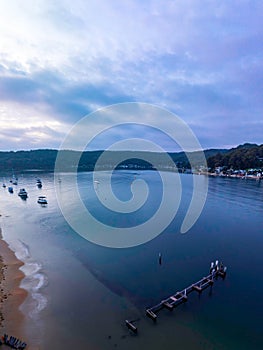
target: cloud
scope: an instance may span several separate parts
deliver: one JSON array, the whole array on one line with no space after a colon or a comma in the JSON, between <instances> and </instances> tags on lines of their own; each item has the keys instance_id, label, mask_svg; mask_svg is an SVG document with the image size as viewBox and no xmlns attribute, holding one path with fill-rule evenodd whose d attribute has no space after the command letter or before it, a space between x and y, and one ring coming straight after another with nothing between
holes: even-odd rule
<instances>
[{"instance_id":1,"label":"cloud","mask_svg":"<svg viewBox=\"0 0 263 350\"><path fill-rule=\"evenodd\" d=\"M80 118L93 111L90 107L91 105L103 106L116 103L126 102L127 100L132 101L133 98L127 95L123 95L110 81L107 85L94 84L87 82L76 83L68 80L55 72L47 71L41 71L30 74L3 76L0 81L0 85L1 93L0 100L5 101L13 101L25 105L32 103L36 105L45 104L52 114L55 114L57 118L66 121L76 122Z\"/></svg>"},{"instance_id":2,"label":"cloud","mask_svg":"<svg viewBox=\"0 0 263 350\"><path fill-rule=\"evenodd\" d=\"M263 104L261 95L263 78L263 52L261 44L263 34L262 21L263 3L255 0L240 2L235 0L218 2L206 0L167 1L163 3L153 0L145 2L130 0L123 2L114 2L106 0L85 2L81 0L35 1L31 0L25 1L18 0L14 2L0 1L0 32L1 36L0 51L0 103L10 108L9 116L13 115L14 107L27 109L29 114L23 116L25 124L34 113L43 118L43 126L48 119L58 120L64 131L86 114L106 105L129 101L149 102L166 108L182 117L194 130L205 146L211 143L201 130L207 130L214 134L214 142L220 146L222 132L230 145L233 138L232 129L234 124L239 136L234 139L240 144L247 135L239 122L240 118L249 125L261 120ZM22 122L17 112L17 124ZM44 143L39 140L39 147L45 147Z\"/></svg>"},{"instance_id":3,"label":"cloud","mask_svg":"<svg viewBox=\"0 0 263 350\"><path fill-rule=\"evenodd\" d=\"M6 128L0 130L0 148L3 152L5 150L7 151L11 149L14 150L38 149L40 144L46 145L47 148L51 148L58 147L60 143L63 136L60 132L56 131L52 128L45 126L36 126L38 127L33 127L19 128L21 127L13 128Z\"/></svg>"}]
</instances>

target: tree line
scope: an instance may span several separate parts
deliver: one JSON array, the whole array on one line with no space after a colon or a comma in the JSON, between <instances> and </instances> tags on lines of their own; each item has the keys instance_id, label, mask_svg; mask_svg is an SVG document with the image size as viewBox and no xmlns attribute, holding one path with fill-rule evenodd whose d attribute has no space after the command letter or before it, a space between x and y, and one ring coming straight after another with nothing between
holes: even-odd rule
<instances>
[{"instance_id":1,"label":"tree line","mask_svg":"<svg viewBox=\"0 0 263 350\"><path fill-rule=\"evenodd\" d=\"M263 169L263 145L251 144L247 143L231 149L228 152L224 153L219 152L213 156L209 157L207 160L208 166L210 169L210 171L214 171L218 167L228 169L238 170L257 169Z\"/></svg>"},{"instance_id":2,"label":"tree line","mask_svg":"<svg viewBox=\"0 0 263 350\"><path fill-rule=\"evenodd\" d=\"M115 169L143 169L148 170L158 168L166 170L187 169L205 166L202 162L202 152L198 151L191 153L191 166L185 152L175 152L167 153L170 157L171 161L167 160L167 155L160 152L149 152L143 151L139 152L127 151L105 151L107 156L107 163L100 165L102 170L109 168L113 165L118 164ZM254 168L263 166L263 145L249 144L245 144L229 150L223 149L209 149L204 151L209 169L212 171L217 167L221 167L237 169L243 169ZM0 171L15 172L29 170L54 171L55 164L59 150L45 149L37 150L0 152ZM65 150L61 151L63 160L60 171L73 171L72 165L75 159L79 159L77 167L79 171L93 171L98 160L104 151L86 151L81 153L76 151ZM123 161L119 162L120 157Z\"/></svg>"}]
</instances>

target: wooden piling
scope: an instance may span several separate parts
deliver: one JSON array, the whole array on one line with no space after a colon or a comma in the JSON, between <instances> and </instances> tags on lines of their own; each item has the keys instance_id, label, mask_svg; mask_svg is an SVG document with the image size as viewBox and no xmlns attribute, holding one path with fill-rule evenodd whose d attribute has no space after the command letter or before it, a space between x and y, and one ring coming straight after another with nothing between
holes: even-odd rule
<instances>
[{"instance_id":1,"label":"wooden piling","mask_svg":"<svg viewBox=\"0 0 263 350\"><path fill-rule=\"evenodd\" d=\"M165 307L169 310L172 311L174 307L172 304L166 301L163 301L162 303L164 307Z\"/></svg>"},{"instance_id":2,"label":"wooden piling","mask_svg":"<svg viewBox=\"0 0 263 350\"><path fill-rule=\"evenodd\" d=\"M157 319L157 316L152 310L148 309L146 311L146 315L154 321L158 320Z\"/></svg>"},{"instance_id":3,"label":"wooden piling","mask_svg":"<svg viewBox=\"0 0 263 350\"><path fill-rule=\"evenodd\" d=\"M202 288L201 287L197 285L193 285L192 288L198 292L201 293L202 292Z\"/></svg>"},{"instance_id":4,"label":"wooden piling","mask_svg":"<svg viewBox=\"0 0 263 350\"><path fill-rule=\"evenodd\" d=\"M137 334L138 331L137 328L131 321L125 320L126 325L132 332Z\"/></svg>"}]
</instances>

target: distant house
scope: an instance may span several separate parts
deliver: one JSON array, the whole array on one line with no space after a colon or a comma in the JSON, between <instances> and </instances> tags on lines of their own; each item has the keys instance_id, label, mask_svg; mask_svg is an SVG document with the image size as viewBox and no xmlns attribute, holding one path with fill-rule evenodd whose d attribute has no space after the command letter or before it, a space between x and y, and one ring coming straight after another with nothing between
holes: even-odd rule
<instances>
[{"instance_id":1,"label":"distant house","mask_svg":"<svg viewBox=\"0 0 263 350\"><path fill-rule=\"evenodd\" d=\"M222 166L217 167L215 168L215 172L216 174L220 174L224 169L224 167Z\"/></svg>"}]
</instances>

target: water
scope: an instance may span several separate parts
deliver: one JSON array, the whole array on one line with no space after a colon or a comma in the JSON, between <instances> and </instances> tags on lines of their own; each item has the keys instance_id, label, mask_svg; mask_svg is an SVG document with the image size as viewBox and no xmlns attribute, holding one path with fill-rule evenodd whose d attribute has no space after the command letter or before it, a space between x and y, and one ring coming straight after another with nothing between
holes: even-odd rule
<instances>
[{"instance_id":1,"label":"water","mask_svg":"<svg viewBox=\"0 0 263 350\"><path fill-rule=\"evenodd\" d=\"M263 184L257 181L225 178L209 178L209 190L205 207L199 219L186 235L179 234L180 227L190 202L192 191L192 175L181 175L183 192L181 204L174 220L161 235L147 243L133 248L119 249L102 247L89 242L75 233L64 219L57 204L52 174L39 174L44 184L41 190L35 186L35 173L20 175L18 188L25 187L29 193L29 198L23 202L17 195L17 190L11 195L6 189L0 188L0 203L1 223L4 237L25 264L22 269L26 276L22 282L22 287L29 291L29 296L21 308L26 317L25 333L31 348L82 349L175 349L261 349L263 340L261 315L263 282L261 277L263 229ZM87 207L101 222L125 229L133 224L139 224L150 218L156 210L161 200L160 178L157 172L138 172L120 171L113 174L113 190L120 200L129 200L131 196L130 186L134 178L146 180L149 185L149 198L140 211L136 211L135 215L117 215L101 206L92 185L92 173L81 173L78 179L80 194ZM158 315L158 324L154 325L144 314L145 308L182 289L206 274L211 260L220 259L229 267L225 281L218 280L212 289L204 292L200 295L193 293L189 296L189 301L172 312L164 310ZM74 188L71 174L62 174L61 190L66 197L68 207L74 212L75 204L71 195ZM138 336L131 335L124 325L124 319L133 319L139 330ZM43 207L36 203L38 195L47 195L48 205ZM171 195L173 195L175 173L168 175L171 183ZM158 263L158 252L162 252L163 262L161 267ZM97 184L103 192L103 181ZM2 176L0 182L8 181Z\"/></svg>"}]
</instances>

